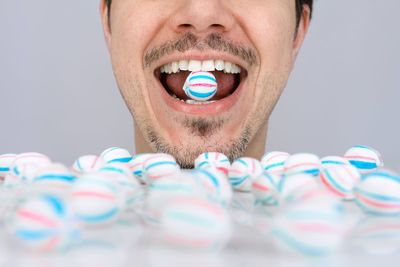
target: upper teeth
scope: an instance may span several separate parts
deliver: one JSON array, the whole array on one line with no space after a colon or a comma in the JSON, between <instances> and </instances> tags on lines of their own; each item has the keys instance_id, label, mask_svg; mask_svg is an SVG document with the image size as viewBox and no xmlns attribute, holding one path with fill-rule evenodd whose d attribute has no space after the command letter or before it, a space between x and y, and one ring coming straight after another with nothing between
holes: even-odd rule
<instances>
[{"instance_id":1,"label":"upper teeth","mask_svg":"<svg viewBox=\"0 0 400 267\"><path fill-rule=\"evenodd\" d=\"M177 73L181 71L215 71L215 70L219 71L223 71L226 73L237 74L241 72L241 68L237 65L233 63L227 61L221 60L206 60L202 61L196 60L180 60L163 65L160 69L161 73L165 73L169 74L173 73Z\"/></svg>"}]
</instances>

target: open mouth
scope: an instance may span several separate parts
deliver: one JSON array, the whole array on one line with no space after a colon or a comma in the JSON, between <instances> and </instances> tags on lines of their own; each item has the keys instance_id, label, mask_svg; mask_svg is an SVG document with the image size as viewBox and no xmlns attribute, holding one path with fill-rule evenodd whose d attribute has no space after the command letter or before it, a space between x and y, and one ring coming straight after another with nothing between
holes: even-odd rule
<instances>
[{"instance_id":1,"label":"open mouth","mask_svg":"<svg viewBox=\"0 0 400 267\"><path fill-rule=\"evenodd\" d=\"M194 105L201 105L212 104L228 98L234 94L246 78L247 76L247 71L242 67L229 61L219 59L202 61L198 60L182 60L170 62L159 67L154 71L154 74L170 97L185 104ZM196 101L187 96L183 89L186 80L190 73L197 71L207 71L212 73L216 78L218 86L217 93L212 98L207 101Z\"/></svg>"}]
</instances>

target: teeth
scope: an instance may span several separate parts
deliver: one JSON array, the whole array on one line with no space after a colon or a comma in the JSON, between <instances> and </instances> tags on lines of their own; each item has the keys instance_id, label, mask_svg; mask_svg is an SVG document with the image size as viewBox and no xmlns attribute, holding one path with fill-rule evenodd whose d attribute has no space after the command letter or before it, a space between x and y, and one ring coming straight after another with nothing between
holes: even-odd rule
<instances>
[{"instance_id":1,"label":"teeth","mask_svg":"<svg viewBox=\"0 0 400 267\"><path fill-rule=\"evenodd\" d=\"M224 67L225 65L223 60L215 60L215 69L218 71L223 71L224 69Z\"/></svg>"},{"instance_id":2,"label":"teeth","mask_svg":"<svg viewBox=\"0 0 400 267\"><path fill-rule=\"evenodd\" d=\"M188 104L201 105L208 104L216 102L217 101L198 101L190 99L189 99L185 101L184 102Z\"/></svg>"},{"instance_id":3,"label":"teeth","mask_svg":"<svg viewBox=\"0 0 400 267\"><path fill-rule=\"evenodd\" d=\"M171 68L173 73L178 73L180 71L179 66L179 62L172 62L171 64Z\"/></svg>"},{"instance_id":4,"label":"teeth","mask_svg":"<svg viewBox=\"0 0 400 267\"><path fill-rule=\"evenodd\" d=\"M228 62L225 62L224 68L224 72L227 73L231 73L232 69L232 63Z\"/></svg>"},{"instance_id":5,"label":"teeth","mask_svg":"<svg viewBox=\"0 0 400 267\"><path fill-rule=\"evenodd\" d=\"M203 61L202 64L202 71L214 71L215 69L214 64L214 60L205 60L207 61Z\"/></svg>"},{"instance_id":6,"label":"teeth","mask_svg":"<svg viewBox=\"0 0 400 267\"><path fill-rule=\"evenodd\" d=\"M181 71L223 71L224 73L237 74L241 72L241 68L237 65L231 62L222 60L206 60L202 61L196 60L180 60L163 65L160 69L161 73L166 73L168 74L177 73Z\"/></svg>"},{"instance_id":7,"label":"teeth","mask_svg":"<svg viewBox=\"0 0 400 267\"><path fill-rule=\"evenodd\" d=\"M183 60L179 61L179 69L183 71L187 71L188 70L189 62L188 60Z\"/></svg>"},{"instance_id":8,"label":"teeth","mask_svg":"<svg viewBox=\"0 0 400 267\"><path fill-rule=\"evenodd\" d=\"M190 60L189 63L188 70L193 72L194 71L201 71L202 66L202 62L197 60Z\"/></svg>"},{"instance_id":9,"label":"teeth","mask_svg":"<svg viewBox=\"0 0 400 267\"><path fill-rule=\"evenodd\" d=\"M170 95L175 99L180 100L180 101L188 104L199 105L206 104L210 104L215 102L217 101L198 101L190 99L186 100L181 99L179 98L174 94Z\"/></svg>"}]
</instances>

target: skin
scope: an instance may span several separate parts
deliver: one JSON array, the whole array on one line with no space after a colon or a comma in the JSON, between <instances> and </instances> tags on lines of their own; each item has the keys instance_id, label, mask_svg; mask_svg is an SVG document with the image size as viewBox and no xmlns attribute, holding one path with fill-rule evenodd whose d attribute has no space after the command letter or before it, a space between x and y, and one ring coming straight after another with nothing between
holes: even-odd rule
<instances>
[{"instance_id":1,"label":"skin","mask_svg":"<svg viewBox=\"0 0 400 267\"><path fill-rule=\"evenodd\" d=\"M136 153L165 152L174 155L182 167L191 168L195 158L201 153L207 151L217 151L225 153L232 160L241 156L260 158L265 150L269 116L285 87L310 24L310 10L306 5L301 16L300 24L296 27L295 0L204 0L200 1L192 0L113 0L109 19L105 3L101 1L100 9L106 42L111 56L114 73L122 96L134 119ZM233 47L240 48L244 51L250 51L254 60L246 60L242 53L234 55L230 52L226 53L238 61L247 71L247 77L243 83L243 92L235 105L230 110L211 115L187 114L173 110L165 104L161 97L154 73L155 68L167 62L163 62L168 55L161 53L159 60L147 61L150 51L159 51L161 46L180 39L187 34L196 38L197 43L183 52L177 51L178 47L172 47L172 55L186 55L194 51L203 56L220 50L219 42L212 48L206 45L210 34L216 34Z\"/></svg>"}]
</instances>

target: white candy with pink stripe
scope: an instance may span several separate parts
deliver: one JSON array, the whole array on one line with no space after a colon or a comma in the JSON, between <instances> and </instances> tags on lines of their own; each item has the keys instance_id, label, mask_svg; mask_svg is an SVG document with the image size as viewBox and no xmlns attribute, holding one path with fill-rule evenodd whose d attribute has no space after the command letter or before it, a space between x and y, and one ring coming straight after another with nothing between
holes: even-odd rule
<instances>
[{"instance_id":1,"label":"white candy with pink stripe","mask_svg":"<svg viewBox=\"0 0 400 267\"><path fill-rule=\"evenodd\" d=\"M200 169L206 167L210 167L208 166L214 167L220 170L226 174L227 176L231 164L227 156L222 153L216 152L205 152L198 156L195 160L195 168L199 168Z\"/></svg>"},{"instance_id":2,"label":"white candy with pink stripe","mask_svg":"<svg viewBox=\"0 0 400 267\"><path fill-rule=\"evenodd\" d=\"M262 157L261 162L262 165L264 170L270 173L277 174L282 174L285 170L284 165L290 154L286 152L277 151L274 151L267 153Z\"/></svg>"},{"instance_id":3,"label":"white candy with pink stripe","mask_svg":"<svg viewBox=\"0 0 400 267\"><path fill-rule=\"evenodd\" d=\"M346 151L344 157L362 173L370 173L376 171L378 168L383 167L383 161L381 156L379 152L371 147L365 146L355 146Z\"/></svg>"},{"instance_id":4,"label":"white candy with pink stripe","mask_svg":"<svg viewBox=\"0 0 400 267\"><path fill-rule=\"evenodd\" d=\"M287 158L284 165L285 170L285 174L290 175L298 173L305 173L309 174L313 176L317 176L319 175L320 163L318 156L308 153L297 153L299 154L294 154Z\"/></svg>"},{"instance_id":5,"label":"white candy with pink stripe","mask_svg":"<svg viewBox=\"0 0 400 267\"><path fill-rule=\"evenodd\" d=\"M261 164L259 160L252 158L247 157L243 157L234 161L229 170L228 176L229 180L234 190L245 192L251 191L253 181L263 173L263 169Z\"/></svg>"},{"instance_id":6,"label":"white candy with pink stripe","mask_svg":"<svg viewBox=\"0 0 400 267\"><path fill-rule=\"evenodd\" d=\"M180 168L175 159L172 155L164 153L157 153L148 157L144 163L143 166L146 183L150 183L156 180L173 175L179 173Z\"/></svg>"}]
</instances>

